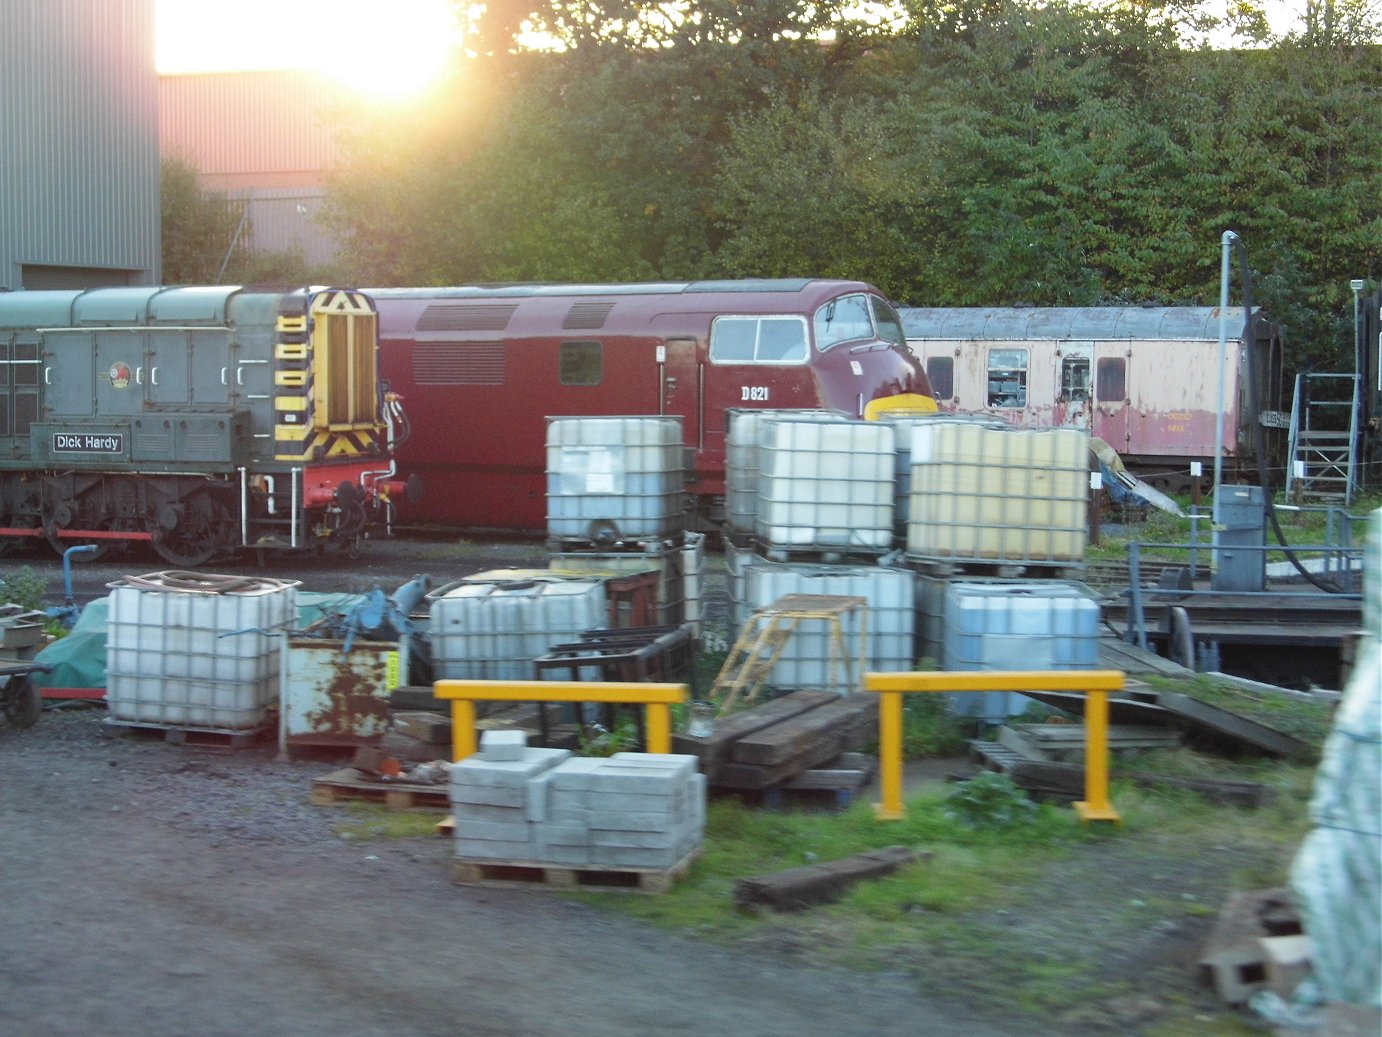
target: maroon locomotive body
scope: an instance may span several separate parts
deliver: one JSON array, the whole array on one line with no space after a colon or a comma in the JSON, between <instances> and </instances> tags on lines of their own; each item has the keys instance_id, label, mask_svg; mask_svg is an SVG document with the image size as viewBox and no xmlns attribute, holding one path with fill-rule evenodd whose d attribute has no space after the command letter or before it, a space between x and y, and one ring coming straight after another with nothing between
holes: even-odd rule
<instances>
[{"instance_id":1,"label":"maroon locomotive body","mask_svg":"<svg viewBox=\"0 0 1382 1037\"><path fill-rule=\"evenodd\" d=\"M413 433L397 452L401 471L421 476L426 489L420 502L401 505L400 520L460 527L530 530L545 526L546 416L673 415L681 417L687 453L688 493L695 497L699 522L715 522L723 499L727 410L734 408L827 408L866 418L884 409L936 410L924 373L906 347L898 314L877 289L863 282L802 279L608 285L517 285L369 290L380 313L381 378L406 401Z\"/></svg>"}]
</instances>

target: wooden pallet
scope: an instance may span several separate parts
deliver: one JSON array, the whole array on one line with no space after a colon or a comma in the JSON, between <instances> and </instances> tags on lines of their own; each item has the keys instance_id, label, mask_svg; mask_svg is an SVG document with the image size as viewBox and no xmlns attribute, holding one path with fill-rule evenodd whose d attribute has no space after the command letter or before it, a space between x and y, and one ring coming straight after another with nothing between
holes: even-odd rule
<instances>
[{"instance_id":1,"label":"wooden pallet","mask_svg":"<svg viewBox=\"0 0 1382 1037\"><path fill-rule=\"evenodd\" d=\"M1082 561L1070 560L1048 561L1012 559L984 559L949 557L929 557L908 554L905 558L905 566L922 575L951 579L977 578L994 579L1009 579L1078 580L1083 578L1086 569Z\"/></svg>"},{"instance_id":2,"label":"wooden pallet","mask_svg":"<svg viewBox=\"0 0 1382 1037\"><path fill-rule=\"evenodd\" d=\"M314 779L311 800L312 804L322 806L338 805L351 802L376 802L394 810L450 809L449 791L446 785L429 785L396 781L365 780L355 768L349 767Z\"/></svg>"},{"instance_id":3,"label":"wooden pallet","mask_svg":"<svg viewBox=\"0 0 1382 1037\"><path fill-rule=\"evenodd\" d=\"M541 862L484 860L472 858L453 858L451 864L452 882L460 885L543 887L554 890L571 890L649 894L665 893L687 872L699 853L698 848L669 869L575 867L555 865Z\"/></svg>"},{"instance_id":4,"label":"wooden pallet","mask_svg":"<svg viewBox=\"0 0 1382 1037\"><path fill-rule=\"evenodd\" d=\"M109 737L134 736L159 737L171 744L209 748L244 749L251 748L264 742L272 729L271 725L242 730L230 730L174 726L123 721L113 718L106 718L101 723L101 733Z\"/></svg>"}]
</instances>

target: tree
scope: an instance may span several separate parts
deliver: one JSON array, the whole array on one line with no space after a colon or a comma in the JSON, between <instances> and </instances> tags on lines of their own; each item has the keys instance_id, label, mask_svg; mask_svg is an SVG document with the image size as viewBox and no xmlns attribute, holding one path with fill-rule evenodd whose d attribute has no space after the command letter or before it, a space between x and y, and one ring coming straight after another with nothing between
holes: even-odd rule
<instances>
[{"instance_id":1,"label":"tree","mask_svg":"<svg viewBox=\"0 0 1382 1037\"><path fill-rule=\"evenodd\" d=\"M163 157L161 165L161 224L163 281L170 284L215 284L229 253L236 245L236 231L242 220L244 204L202 189L199 174L186 160L176 156Z\"/></svg>"}]
</instances>

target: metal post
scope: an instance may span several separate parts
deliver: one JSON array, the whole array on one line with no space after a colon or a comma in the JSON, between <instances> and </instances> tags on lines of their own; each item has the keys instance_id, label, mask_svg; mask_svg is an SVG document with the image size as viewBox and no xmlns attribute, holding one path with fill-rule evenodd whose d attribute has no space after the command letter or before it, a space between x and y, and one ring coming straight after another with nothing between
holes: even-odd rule
<instances>
[{"instance_id":1,"label":"metal post","mask_svg":"<svg viewBox=\"0 0 1382 1037\"><path fill-rule=\"evenodd\" d=\"M901 820L906 817L906 811L903 799L903 692L879 692L880 720L880 757L882 802L875 806L875 816L880 820Z\"/></svg>"},{"instance_id":2,"label":"metal post","mask_svg":"<svg viewBox=\"0 0 1382 1037\"><path fill-rule=\"evenodd\" d=\"M1220 522L1220 492L1224 443L1224 421L1227 350L1227 330L1230 266L1233 245L1238 241L1238 235L1231 231L1225 231L1221 240L1221 280L1219 310L1219 357L1212 515L1212 523L1216 549Z\"/></svg>"}]
</instances>

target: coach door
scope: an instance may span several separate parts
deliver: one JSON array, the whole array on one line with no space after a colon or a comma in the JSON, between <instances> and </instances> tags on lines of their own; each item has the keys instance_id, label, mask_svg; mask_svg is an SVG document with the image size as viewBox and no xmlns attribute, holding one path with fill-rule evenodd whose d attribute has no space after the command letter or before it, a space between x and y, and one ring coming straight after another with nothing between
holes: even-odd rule
<instances>
[{"instance_id":1,"label":"coach door","mask_svg":"<svg viewBox=\"0 0 1382 1037\"><path fill-rule=\"evenodd\" d=\"M1059 426L1089 431L1092 427L1093 388L1092 383L1093 343L1086 341L1061 342L1056 359L1056 406L1054 411L1055 423Z\"/></svg>"},{"instance_id":2,"label":"coach door","mask_svg":"<svg viewBox=\"0 0 1382 1037\"><path fill-rule=\"evenodd\" d=\"M694 459L694 463L688 463L688 470L693 471L703 468L707 448L705 414L705 365L698 340L691 338L667 338L655 347L660 381L659 414L680 416L683 427L683 440ZM723 429L719 435L720 449L723 450Z\"/></svg>"},{"instance_id":3,"label":"coach door","mask_svg":"<svg viewBox=\"0 0 1382 1037\"><path fill-rule=\"evenodd\" d=\"M1103 440L1120 453L1128 452L1130 439L1129 423L1130 405L1128 382L1132 351L1127 342L1104 343L1094 351L1093 389L1094 397L1093 434Z\"/></svg>"}]
</instances>

